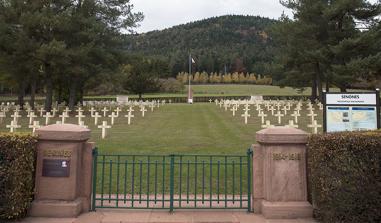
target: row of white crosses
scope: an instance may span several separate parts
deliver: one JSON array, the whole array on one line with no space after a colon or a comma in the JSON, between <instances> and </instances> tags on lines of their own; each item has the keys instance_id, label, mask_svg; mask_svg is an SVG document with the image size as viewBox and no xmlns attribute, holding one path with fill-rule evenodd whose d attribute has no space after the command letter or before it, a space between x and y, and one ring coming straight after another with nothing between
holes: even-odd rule
<instances>
[{"instance_id":1,"label":"row of white crosses","mask_svg":"<svg viewBox=\"0 0 381 223\"><path fill-rule=\"evenodd\" d=\"M287 127L298 128L298 119L301 115L300 114L303 104L301 101L278 101L264 100L260 101L238 100L215 100L215 104L226 111L230 108L232 112L233 118L241 105L244 105L243 114L241 115L244 119L244 123L247 124L248 122L248 118L252 116L249 114L250 104L256 106L256 111L258 112L258 116L261 118L261 128L267 128L274 127L269 120L265 120L268 115L269 114L265 114L264 109L261 107L264 106L267 111L271 112L271 116L277 118L278 125L282 125L282 118L289 114L293 119L288 121ZM313 104L309 101L306 102L308 112L307 116L311 118L311 124L307 125L307 127L312 128L314 133L318 133L318 128L321 128L322 126L318 124L314 117L318 116L314 112ZM320 110L323 110L323 106L320 102L316 103ZM291 112L291 106L295 106L294 110L295 111Z\"/></svg>"},{"instance_id":2,"label":"row of white crosses","mask_svg":"<svg viewBox=\"0 0 381 223\"><path fill-rule=\"evenodd\" d=\"M134 102L130 103L127 116L125 115L128 121L128 125L130 125L133 117L135 117L132 112L134 111L132 106L140 106L140 111L143 118L147 112L146 105L153 111L155 107L160 107L160 104L163 105L166 103L164 99L163 101L143 102ZM119 113L123 110L118 106L113 112L110 105L110 110L105 107L101 110L103 117L107 117L111 119L111 125L114 125L116 117L119 117ZM13 118L13 119L10 125L6 125L6 128L10 128L10 132L13 132L17 129L22 127L18 123L18 119L22 117L19 113L19 106L14 106L14 114L10 116ZM33 133L34 133L36 129L41 127L38 121L33 120L38 117L33 110L29 106L26 109L29 120L29 128L31 128ZM36 110L40 113L40 117L45 118L45 125L49 125L51 118L55 117L57 112L61 110L54 107L51 111L44 114L45 111L42 107ZM78 112L77 113L76 118L78 118L78 125L88 128L87 127L82 119L86 117L84 114L84 110L80 107L74 111ZM70 117L69 112L71 112L67 106L63 111L61 115L58 115L61 121L56 121L57 124L66 124L66 119ZM97 125L98 123L98 119L102 117L97 110L92 107L89 110L90 116L94 118L94 124ZM10 106L2 106L0 114L0 124L6 117L6 112L11 111ZM107 121L103 121L102 125L97 127L102 129L102 138L106 137L106 129L108 128ZM110 115L107 114L108 111L112 111Z\"/></svg>"}]
</instances>

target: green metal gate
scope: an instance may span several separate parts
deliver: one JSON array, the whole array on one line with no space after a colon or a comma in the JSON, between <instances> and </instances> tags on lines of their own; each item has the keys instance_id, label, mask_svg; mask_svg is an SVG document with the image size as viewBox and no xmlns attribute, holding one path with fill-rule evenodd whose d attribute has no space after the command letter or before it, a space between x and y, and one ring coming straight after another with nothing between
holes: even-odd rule
<instances>
[{"instance_id":1,"label":"green metal gate","mask_svg":"<svg viewBox=\"0 0 381 223\"><path fill-rule=\"evenodd\" d=\"M172 211L176 209L245 209L252 212L251 202L252 150L248 150L246 155L128 155L98 154L97 149L94 150L93 169L92 210L103 208L150 209L168 209Z\"/></svg>"}]
</instances>

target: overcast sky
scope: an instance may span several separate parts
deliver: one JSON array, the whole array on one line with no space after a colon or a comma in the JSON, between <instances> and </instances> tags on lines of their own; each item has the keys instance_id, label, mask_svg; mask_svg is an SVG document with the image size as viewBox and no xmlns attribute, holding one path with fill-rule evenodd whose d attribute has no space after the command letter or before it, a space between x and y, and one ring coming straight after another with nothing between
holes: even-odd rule
<instances>
[{"instance_id":1,"label":"overcast sky","mask_svg":"<svg viewBox=\"0 0 381 223\"><path fill-rule=\"evenodd\" d=\"M289 11L280 4L278 0L131 0L135 7L134 11L144 12L145 18L141 25L137 30L138 33L167 28L172 26L186 23L210 17L230 14L247 15L258 15L271 18L279 18L283 11L287 14L291 15Z\"/></svg>"}]
</instances>

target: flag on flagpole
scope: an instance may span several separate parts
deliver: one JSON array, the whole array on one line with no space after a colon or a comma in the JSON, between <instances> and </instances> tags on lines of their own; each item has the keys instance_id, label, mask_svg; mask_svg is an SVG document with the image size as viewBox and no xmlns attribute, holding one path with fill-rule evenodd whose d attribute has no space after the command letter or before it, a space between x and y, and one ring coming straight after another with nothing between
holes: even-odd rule
<instances>
[{"instance_id":1,"label":"flag on flagpole","mask_svg":"<svg viewBox=\"0 0 381 223\"><path fill-rule=\"evenodd\" d=\"M196 63L194 59L192 58L191 57L192 64L195 64Z\"/></svg>"}]
</instances>

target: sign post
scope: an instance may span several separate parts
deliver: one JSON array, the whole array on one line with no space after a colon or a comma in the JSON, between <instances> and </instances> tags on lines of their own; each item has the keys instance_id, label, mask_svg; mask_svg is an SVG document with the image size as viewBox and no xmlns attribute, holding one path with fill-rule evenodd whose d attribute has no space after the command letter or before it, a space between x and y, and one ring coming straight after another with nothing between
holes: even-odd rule
<instances>
[{"instance_id":1,"label":"sign post","mask_svg":"<svg viewBox=\"0 0 381 223\"><path fill-rule=\"evenodd\" d=\"M380 128L380 93L378 88L375 92L363 92L341 93L328 93L324 92L323 99L324 108L323 112L324 124L323 122L324 132L358 131L375 130Z\"/></svg>"}]
</instances>

